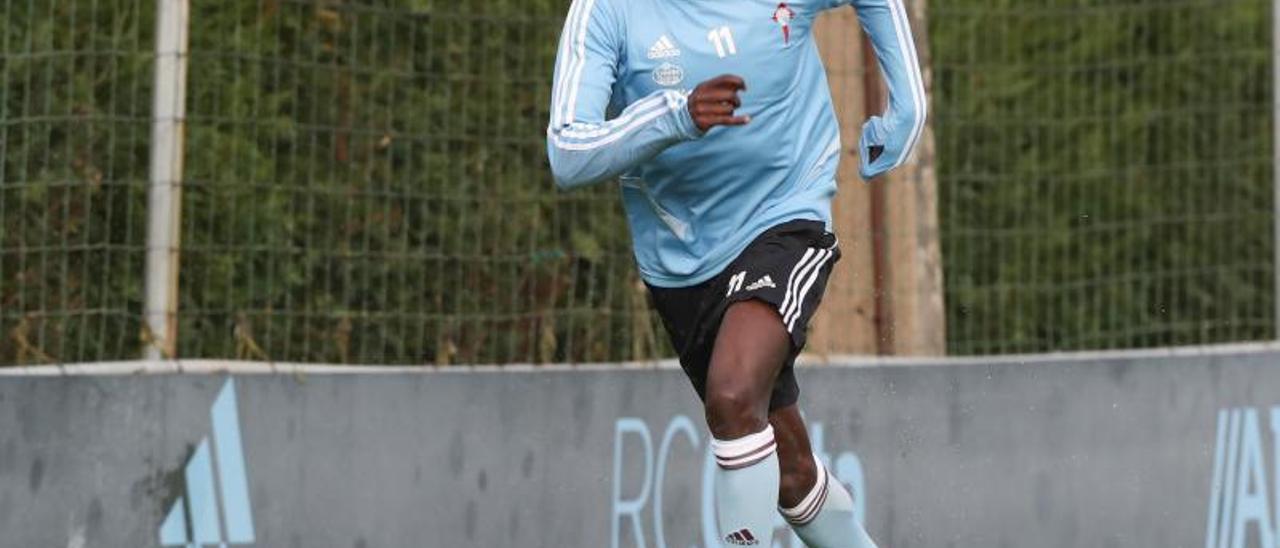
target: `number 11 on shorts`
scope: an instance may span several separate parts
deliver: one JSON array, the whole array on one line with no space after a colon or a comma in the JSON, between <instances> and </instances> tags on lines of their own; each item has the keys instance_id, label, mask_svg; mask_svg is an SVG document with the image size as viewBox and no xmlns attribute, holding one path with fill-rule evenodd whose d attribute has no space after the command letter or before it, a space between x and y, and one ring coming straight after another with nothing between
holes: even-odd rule
<instances>
[{"instance_id":1,"label":"number 11 on shorts","mask_svg":"<svg viewBox=\"0 0 1280 548\"><path fill-rule=\"evenodd\" d=\"M742 271L732 277L729 282L726 294L726 298L730 296L734 293L741 290L747 275L747 271Z\"/></svg>"}]
</instances>

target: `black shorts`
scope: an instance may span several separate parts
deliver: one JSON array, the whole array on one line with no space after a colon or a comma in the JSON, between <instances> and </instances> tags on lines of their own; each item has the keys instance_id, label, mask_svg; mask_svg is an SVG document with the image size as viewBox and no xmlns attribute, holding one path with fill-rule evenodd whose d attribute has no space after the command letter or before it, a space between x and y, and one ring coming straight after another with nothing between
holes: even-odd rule
<instances>
[{"instance_id":1,"label":"black shorts","mask_svg":"<svg viewBox=\"0 0 1280 548\"><path fill-rule=\"evenodd\" d=\"M684 370L701 398L705 399L706 379L716 338L724 315L731 304L754 298L776 307L791 338L791 351L775 384L770 403L770 411L790 406L798 401L799 389L794 372L794 361L804 348L809 320L819 305L832 269L841 256L835 235L826 231L824 222L796 220L773 227L754 240L725 270L710 280L694 286L681 288L649 287L653 305L661 317Z\"/></svg>"}]
</instances>

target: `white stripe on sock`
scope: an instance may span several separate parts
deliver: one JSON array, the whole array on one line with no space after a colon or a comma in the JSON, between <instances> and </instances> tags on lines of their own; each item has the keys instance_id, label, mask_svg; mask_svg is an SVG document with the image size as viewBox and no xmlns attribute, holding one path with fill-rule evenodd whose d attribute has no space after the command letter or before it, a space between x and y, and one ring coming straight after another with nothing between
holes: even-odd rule
<instances>
[{"instance_id":1,"label":"white stripe on sock","mask_svg":"<svg viewBox=\"0 0 1280 548\"><path fill-rule=\"evenodd\" d=\"M803 525L811 521L818 513L825 501L829 488L830 474L815 455L814 461L817 467L817 480L808 494L794 508L780 508L780 512L788 522L794 525Z\"/></svg>"},{"instance_id":2,"label":"white stripe on sock","mask_svg":"<svg viewBox=\"0 0 1280 548\"><path fill-rule=\"evenodd\" d=\"M722 468L729 470L734 470L749 467L758 463L773 455L776 451L776 443L772 442L753 453L749 454L737 459L727 460L717 459L717 464Z\"/></svg>"},{"instance_id":3,"label":"white stripe on sock","mask_svg":"<svg viewBox=\"0 0 1280 548\"><path fill-rule=\"evenodd\" d=\"M819 514L825 505L830 492L830 485L829 480L823 482L819 498L814 503L808 511L798 520L797 524L804 525L813 521Z\"/></svg>"},{"instance_id":4,"label":"white stripe on sock","mask_svg":"<svg viewBox=\"0 0 1280 548\"><path fill-rule=\"evenodd\" d=\"M760 432L734 440L724 440L712 439L712 448L719 465L726 468L735 468L748 466L766 458L776 450L776 443L773 429L770 425Z\"/></svg>"}]
</instances>

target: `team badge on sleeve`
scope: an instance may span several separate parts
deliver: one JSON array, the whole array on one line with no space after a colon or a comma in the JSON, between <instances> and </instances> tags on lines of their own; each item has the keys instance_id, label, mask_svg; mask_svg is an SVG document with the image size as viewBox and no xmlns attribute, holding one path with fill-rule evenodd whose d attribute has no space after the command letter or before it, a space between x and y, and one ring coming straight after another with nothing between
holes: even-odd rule
<instances>
[{"instance_id":1,"label":"team badge on sleeve","mask_svg":"<svg viewBox=\"0 0 1280 548\"><path fill-rule=\"evenodd\" d=\"M774 12L772 19L781 27L783 34L785 46L790 46L790 23L795 17L795 13L784 1L778 5Z\"/></svg>"}]
</instances>

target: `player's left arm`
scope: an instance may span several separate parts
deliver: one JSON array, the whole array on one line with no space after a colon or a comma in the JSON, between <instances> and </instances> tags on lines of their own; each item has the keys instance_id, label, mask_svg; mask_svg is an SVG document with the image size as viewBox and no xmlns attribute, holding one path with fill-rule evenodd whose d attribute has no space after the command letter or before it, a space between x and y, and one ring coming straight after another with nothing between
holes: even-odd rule
<instances>
[{"instance_id":1,"label":"player's left arm","mask_svg":"<svg viewBox=\"0 0 1280 548\"><path fill-rule=\"evenodd\" d=\"M855 8L861 25L870 40L889 91L889 105L884 113L870 118L864 125L859 143L860 171L863 178L869 180L896 168L907 161L924 130L928 103L917 53L906 9L901 0L828 0L831 8L849 4Z\"/></svg>"}]
</instances>

